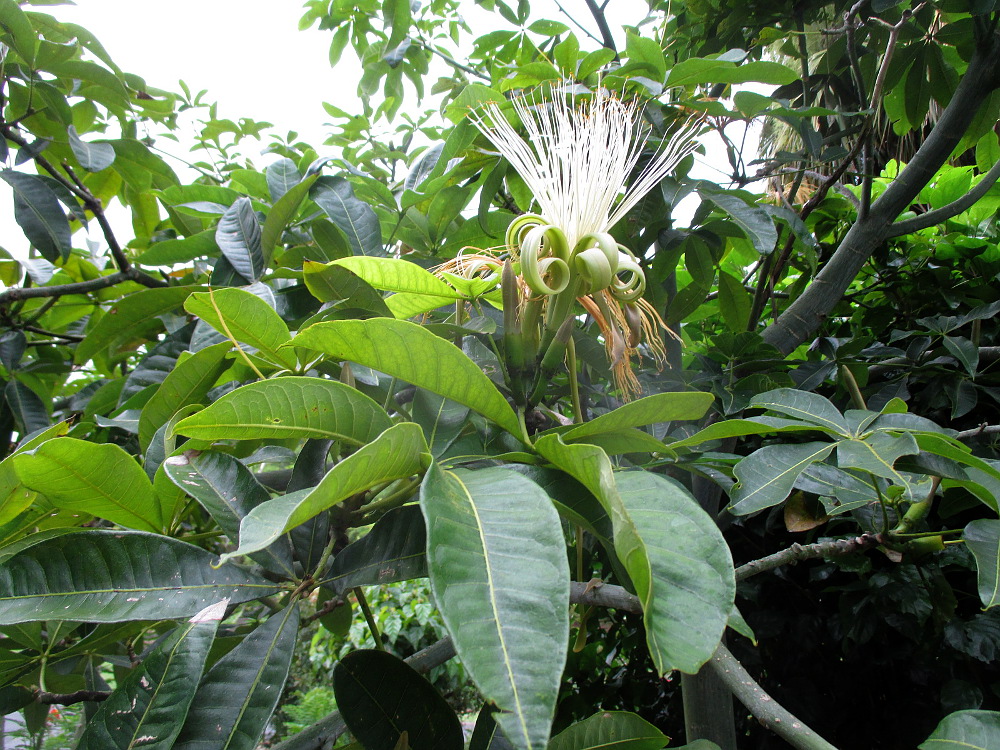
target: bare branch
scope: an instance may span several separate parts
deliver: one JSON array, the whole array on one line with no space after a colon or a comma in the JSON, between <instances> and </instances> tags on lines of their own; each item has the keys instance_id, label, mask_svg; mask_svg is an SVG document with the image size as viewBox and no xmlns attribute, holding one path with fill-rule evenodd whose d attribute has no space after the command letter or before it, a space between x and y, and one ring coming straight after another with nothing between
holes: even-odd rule
<instances>
[{"instance_id":1,"label":"bare branch","mask_svg":"<svg viewBox=\"0 0 1000 750\"><path fill-rule=\"evenodd\" d=\"M72 294L84 294L113 286L126 281L134 280L129 273L117 272L88 281L41 287L32 287L12 288L0 293L0 305L22 300L35 298L54 297Z\"/></svg>"},{"instance_id":2,"label":"bare branch","mask_svg":"<svg viewBox=\"0 0 1000 750\"><path fill-rule=\"evenodd\" d=\"M603 46L615 52L615 59L618 59L617 51L612 33L609 26L604 12L604 8L597 4L596 0L585 0L586 4L592 15L596 23L601 34Z\"/></svg>"},{"instance_id":3,"label":"bare branch","mask_svg":"<svg viewBox=\"0 0 1000 750\"><path fill-rule=\"evenodd\" d=\"M98 702L106 700L110 695L110 691L80 690L70 693L61 694L39 691L35 693L35 700L39 703L49 705L70 705L87 701Z\"/></svg>"}]
</instances>

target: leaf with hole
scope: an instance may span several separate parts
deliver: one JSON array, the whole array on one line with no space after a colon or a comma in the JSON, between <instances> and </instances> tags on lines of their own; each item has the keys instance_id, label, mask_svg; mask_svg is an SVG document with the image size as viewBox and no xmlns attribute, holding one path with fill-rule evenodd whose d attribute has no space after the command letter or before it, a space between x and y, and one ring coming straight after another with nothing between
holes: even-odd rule
<instances>
[{"instance_id":1,"label":"leaf with hole","mask_svg":"<svg viewBox=\"0 0 1000 750\"><path fill-rule=\"evenodd\" d=\"M510 743L521 750L541 750L547 744L568 643L569 572L559 518L545 493L526 477L504 468L447 472L434 465L428 471L421 487L420 500L427 526L427 556L432 590L459 657L484 697L501 708L496 717Z\"/></svg>"}]
</instances>

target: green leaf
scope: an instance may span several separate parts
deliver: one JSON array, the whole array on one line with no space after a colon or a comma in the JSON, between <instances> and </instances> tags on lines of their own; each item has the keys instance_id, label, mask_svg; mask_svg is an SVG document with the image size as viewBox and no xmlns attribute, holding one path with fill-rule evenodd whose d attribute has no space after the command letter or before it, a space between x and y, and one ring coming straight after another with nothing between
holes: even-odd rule
<instances>
[{"instance_id":1,"label":"green leaf","mask_svg":"<svg viewBox=\"0 0 1000 750\"><path fill-rule=\"evenodd\" d=\"M377 216L371 206L355 197L351 184L343 177L320 176L310 190L310 197L347 236L353 255L383 256L385 252L382 245L381 230Z\"/></svg>"},{"instance_id":2,"label":"green leaf","mask_svg":"<svg viewBox=\"0 0 1000 750\"><path fill-rule=\"evenodd\" d=\"M661 674L672 669L693 673L714 654L734 607L735 583L733 564L728 545L715 522L683 487L666 477L642 471L618 472L614 478L624 507L642 539L649 568L650 590L642 597L647 641L653 660ZM632 561L626 558L625 565L631 570Z\"/></svg>"},{"instance_id":3,"label":"green leaf","mask_svg":"<svg viewBox=\"0 0 1000 750\"><path fill-rule=\"evenodd\" d=\"M835 444L822 442L810 442L801 444L770 445L757 450L735 465L734 474L739 482L731 495L731 501L728 510L735 515L745 515L779 504L787 498L800 474L809 466L826 458L832 451Z\"/></svg>"},{"instance_id":4,"label":"green leaf","mask_svg":"<svg viewBox=\"0 0 1000 750\"><path fill-rule=\"evenodd\" d=\"M714 396L709 393L689 391L660 393L631 402L576 427L565 433L562 438L567 441L577 440L585 436L617 431L626 428L643 426L662 422L699 419L707 412L714 400Z\"/></svg>"},{"instance_id":5,"label":"green leaf","mask_svg":"<svg viewBox=\"0 0 1000 750\"><path fill-rule=\"evenodd\" d=\"M167 458L163 465L165 473L174 484L199 502L233 543L238 543L240 523L255 507L270 500L270 494L241 462L229 455L212 451L187 451L181 455ZM264 565L289 577L293 577L292 552L289 540L280 538L254 558Z\"/></svg>"},{"instance_id":6,"label":"green leaf","mask_svg":"<svg viewBox=\"0 0 1000 750\"><path fill-rule=\"evenodd\" d=\"M306 285L312 295L323 302L342 302L342 306L348 308L359 308L383 317L393 317L381 294L355 274L343 267L322 264L306 260L303 264L303 277Z\"/></svg>"},{"instance_id":7,"label":"green leaf","mask_svg":"<svg viewBox=\"0 0 1000 750\"><path fill-rule=\"evenodd\" d=\"M454 711L428 681L398 657L383 651L357 650L342 658L334 667L333 682L338 708L352 735L366 748L396 748L402 734L408 735L405 747L415 750L463 750L464 739L461 725Z\"/></svg>"},{"instance_id":8,"label":"green leaf","mask_svg":"<svg viewBox=\"0 0 1000 750\"><path fill-rule=\"evenodd\" d=\"M427 577L425 524L419 507L415 505L408 505L390 511L379 519L370 532L338 553L331 568L324 576L323 584L340 594L351 588L363 585L373 585Z\"/></svg>"},{"instance_id":9,"label":"green leaf","mask_svg":"<svg viewBox=\"0 0 1000 750\"><path fill-rule=\"evenodd\" d=\"M327 266L338 266L348 269L376 289L393 292L422 294L453 299L459 299L463 296L436 276L416 264L405 260L394 258L356 256L333 261Z\"/></svg>"},{"instance_id":10,"label":"green leaf","mask_svg":"<svg viewBox=\"0 0 1000 750\"><path fill-rule=\"evenodd\" d=\"M268 259L262 245L261 228L250 198L243 196L235 201L220 218L215 235L216 242L223 255L240 275L250 283L257 281L266 270Z\"/></svg>"},{"instance_id":11,"label":"green leaf","mask_svg":"<svg viewBox=\"0 0 1000 750\"><path fill-rule=\"evenodd\" d=\"M28 240L42 255L46 260L54 263L68 258L72 247L71 232L68 220L56 195L41 177L19 172L9 169L2 169L0 173L0 178L7 182L13 189L14 201L14 218Z\"/></svg>"},{"instance_id":12,"label":"green leaf","mask_svg":"<svg viewBox=\"0 0 1000 750\"><path fill-rule=\"evenodd\" d=\"M393 424L380 405L356 390L336 381L297 376L272 379L243 386L223 396L203 410L179 422L174 433L206 440L277 438L322 438L345 441L353 445L369 443Z\"/></svg>"},{"instance_id":13,"label":"green leaf","mask_svg":"<svg viewBox=\"0 0 1000 750\"><path fill-rule=\"evenodd\" d=\"M827 431L849 437L850 433L845 419L829 400L817 394L792 388L779 388L751 398L750 405L778 412L823 427Z\"/></svg>"},{"instance_id":14,"label":"green leaf","mask_svg":"<svg viewBox=\"0 0 1000 750\"><path fill-rule=\"evenodd\" d=\"M299 182L281 194L280 198L275 198L275 202L266 217L262 231L262 248L266 254L270 254L279 242L282 234L289 221L293 218L307 196L311 187L318 177L312 176ZM270 184L270 167L268 173L270 189L273 197L275 190L275 186Z\"/></svg>"},{"instance_id":15,"label":"green leaf","mask_svg":"<svg viewBox=\"0 0 1000 750\"><path fill-rule=\"evenodd\" d=\"M74 361L80 365L107 348L136 337L137 331L162 330L162 324L157 318L174 310L182 304L189 294L198 291L204 291L205 287L195 286L146 289L127 296L116 302L89 332L83 342L77 345ZM150 321L155 328L150 330Z\"/></svg>"},{"instance_id":16,"label":"green leaf","mask_svg":"<svg viewBox=\"0 0 1000 750\"><path fill-rule=\"evenodd\" d=\"M775 85L786 85L798 79L798 74L786 66L777 63L764 61L750 62L737 66L734 62L701 58L690 58L677 64L668 72L667 87L700 85L714 83L726 83L731 84L757 82Z\"/></svg>"},{"instance_id":17,"label":"green leaf","mask_svg":"<svg viewBox=\"0 0 1000 750\"><path fill-rule=\"evenodd\" d=\"M734 419L714 423L687 438L667 444L670 449L675 449L733 437L740 437L750 435L760 435L783 432L817 431L817 427L797 421L767 417L752 417L745 419Z\"/></svg>"},{"instance_id":18,"label":"green leaf","mask_svg":"<svg viewBox=\"0 0 1000 750\"><path fill-rule=\"evenodd\" d=\"M333 358L349 360L390 375L464 405L489 418L513 434L520 435L520 429L516 415L507 401L477 365L456 347L418 325L406 321L378 318L367 320L349 320L318 323L299 333L293 340L293 345L319 351Z\"/></svg>"},{"instance_id":19,"label":"green leaf","mask_svg":"<svg viewBox=\"0 0 1000 750\"><path fill-rule=\"evenodd\" d=\"M49 427L51 423L45 403L31 388L17 380L10 380L4 388L4 396L22 436Z\"/></svg>"},{"instance_id":20,"label":"green leaf","mask_svg":"<svg viewBox=\"0 0 1000 750\"><path fill-rule=\"evenodd\" d=\"M862 440L842 440L837 445L837 463L840 468L853 468L879 476L905 487L910 484L893 466L902 455L916 455L919 451L917 443L913 436L906 433L894 436L884 433L877 433Z\"/></svg>"},{"instance_id":21,"label":"green leaf","mask_svg":"<svg viewBox=\"0 0 1000 750\"><path fill-rule=\"evenodd\" d=\"M547 750L660 750L669 742L669 738L644 719L634 713L623 711L602 711L582 721L573 724L550 741Z\"/></svg>"},{"instance_id":22,"label":"green leaf","mask_svg":"<svg viewBox=\"0 0 1000 750\"><path fill-rule=\"evenodd\" d=\"M299 627L299 607L293 603L274 615L248 635L231 651L216 662L201 680L181 732L173 746L174 750L255 750L282 695L290 669Z\"/></svg>"},{"instance_id":23,"label":"green leaf","mask_svg":"<svg viewBox=\"0 0 1000 750\"><path fill-rule=\"evenodd\" d=\"M138 747L156 750L170 750L181 728L200 678L220 620L225 616L227 601L223 600L204 609L187 623L179 626L146 657L141 665L128 673L87 724L76 750L131 750Z\"/></svg>"},{"instance_id":24,"label":"green leaf","mask_svg":"<svg viewBox=\"0 0 1000 750\"><path fill-rule=\"evenodd\" d=\"M265 171L266 180L272 203L276 203L293 188L302 182L302 176L298 170L296 164L292 159L282 158L268 166Z\"/></svg>"},{"instance_id":25,"label":"green leaf","mask_svg":"<svg viewBox=\"0 0 1000 750\"><path fill-rule=\"evenodd\" d=\"M235 551L222 556L223 561L266 548L278 537L349 497L379 484L421 473L429 458L422 432L415 423L400 423L384 431L379 437L336 464L316 487L276 498L255 507L241 522L239 535L240 547Z\"/></svg>"},{"instance_id":26,"label":"green leaf","mask_svg":"<svg viewBox=\"0 0 1000 750\"><path fill-rule=\"evenodd\" d=\"M978 573L978 590L985 609L1000 605L1000 520L990 519L979 519L968 524L963 533L963 538L976 561Z\"/></svg>"},{"instance_id":27,"label":"green leaf","mask_svg":"<svg viewBox=\"0 0 1000 750\"><path fill-rule=\"evenodd\" d=\"M752 297L743 285L741 281L728 273L720 270L719 277L719 300L720 310L728 328L737 331L746 331L752 304Z\"/></svg>"},{"instance_id":28,"label":"green leaf","mask_svg":"<svg viewBox=\"0 0 1000 750\"><path fill-rule=\"evenodd\" d=\"M78 135L75 127L71 125L68 129L69 142L75 158L86 171L97 172L102 170L113 164L115 157L114 147L109 143L89 143L82 140Z\"/></svg>"},{"instance_id":29,"label":"green leaf","mask_svg":"<svg viewBox=\"0 0 1000 750\"><path fill-rule=\"evenodd\" d=\"M196 315L228 338L255 348L261 356L288 369L294 369L297 364L295 353L291 349L280 350L281 346L291 340L288 327L278 314L264 299L253 293L239 288L226 288L191 295L185 302L185 311Z\"/></svg>"},{"instance_id":30,"label":"green leaf","mask_svg":"<svg viewBox=\"0 0 1000 750\"><path fill-rule=\"evenodd\" d=\"M172 416L185 406L199 403L204 400L221 375L231 364L226 358L232 347L230 342L226 341L200 350L178 362L143 408L139 420L139 440L143 452L148 448L157 430L168 422Z\"/></svg>"},{"instance_id":31,"label":"green leaf","mask_svg":"<svg viewBox=\"0 0 1000 750\"><path fill-rule=\"evenodd\" d=\"M199 258L215 256L219 250L215 240L215 230L206 230L182 239L171 239L153 243L148 249L138 255L135 262L146 265L169 265L186 262Z\"/></svg>"},{"instance_id":32,"label":"green leaf","mask_svg":"<svg viewBox=\"0 0 1000 750\"><path fill-rule=\"evenodd\" d=\"M950 354L955 357L958 361L972 376L976 375L979 362L979 348L971 341L965 337L943 336L943 344Z\"/></svg>"},{"instance_id":33,"label":"green leaf","mask_svg":"<svg viewBox=\"0 0 1000 750\"><path fill-rule=\"evenodd\" d=\"M943 719L929 738L919 746L917 750L948 750L952 748L956 750L1000 750L1000 712L979 710L964 710L950 714Z\"/></svg>"},{"instance_id":34,"label":"green leaf","mask_svg":"<svg viewBox=\"0 0 1000 750\"><path fill-rule=\"evenodd\" d=\"M28 17L14 0L0 0L0 24L10 37L11 45L18 54L30 67L34 65L39 37L35 31Z\"/></svg>"},{"instance_id":35,"label":"green leaf","mask_svg":"<svg viewBox=\"0 0 1000 750\"><path fill-rule=\"evenodd\" d=\"M703 199L715 204L733 219L739 226L751 241L758 253L765 256L773 251L778 239L777 230L771 217L763 207L755 205L749 205L739 197L713 191L700 193Z\"/></svg>"},{"instance_id":36,"label":"green leaf","mask_svg":"<svg viewBox=\"0 0 1000 750\"><path fill-rule=\"evenodd\" d=\"M395 293L386 298L385 302L393 317L397 319L407 319L454 303L454 297L440 297L411 293Z\"/></svg>"},{"instance_id":37,"label":"green leaf","mask_svg":"<svg viewBox=\"0 0 1000 750\"><path fill-rule=\"evenodd\" d=\"M483 695L502 710L496 717L509 741L520 750L539 750L547 745L569 637L569 573L559 518L544 492L527 478L504 468L447 472L434 465L428 470L421 488L420 500L427 525L427 553L432 591L459 656Z\"/></svg>"},{"instance_id":38,"label":"green leaf","mask_svg":"<svg viewBox=\"0 0 1000 750\"><path fill-rule=\"evenodd\" d=\"M62 437L47 441L29 453L21 453L14 458L15 468L24 485L43 495L56 507L88 513L126 527L149 531L162 530L164 521L150 481L140 465L119 446L111 444L97 444L69 437Z\"/></svg>"},{"instance_id":39,"label":"green leaf","mask_svg":"<svg viewBox=\"0 0 1000 750\"><path fill-rule=\"evenodd\" d=\"M0 625L43 620L63 620L89 622L120 622L134 620L158 620L190 617L211 603L225 599L234 604L273 594L277 589L274 585L235 566L211 567L215 556L197 547L165 537L141 532L88 530L68 533L41 541L15 554L0 567Z\"/></svg>"}]
</instances>

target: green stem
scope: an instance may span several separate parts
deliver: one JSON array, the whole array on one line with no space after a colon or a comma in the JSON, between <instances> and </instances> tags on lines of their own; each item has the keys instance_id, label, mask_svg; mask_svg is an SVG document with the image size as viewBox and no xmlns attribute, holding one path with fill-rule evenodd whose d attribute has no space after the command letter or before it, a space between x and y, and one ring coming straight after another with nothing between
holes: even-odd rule
<instances>
[{"instance_id":1,"label":"green stem","mask_svg":"<svg viewBox=\"0 0 1000 750\"><path fill-rule=\"evenodd\" d=\"M518 408L517 411L518 420L521 432L520 438L529 448L533 448L534 446L529 434L526 424L525 417L525 408Z\"/></svg>"},{"instance_id":2,"label":"green stem","mask_svg":"<svg viewBox=\"0 0 1000 750\"><path fill-rule=\"evenodd\" d=\"M842 365L840 368L840 374L844 384L851 397L852 404L858 409L866 410L867 407L857 381L847 366Z\"/></svg>"},{"instance_id":3,"label":"green stem","mask_svg":"<svg viewBox=\"0 0 1000 750\"><path fill-rule=\"evenodd\" d=\"M394 395L397 384L397 379L394 375L391 380L385 401L382 408L388 413L390 409L390 405L392 405Z\"/></svg>"},{"instance_id":4,"label":"green stem","mask_svg":"<svg viewBox=\"0 0 1000 750\"><path fill-rule=\"evenodd\" d=\"M932 477L932 485L928 494L924 500L910 505L903 517L892 531L893 535L903 535L910 531L915 526L927 516L931 509L934 498L941 481L941 477ZM942 532L934 532L935 535Z\"/></svg>"},{"instance_id":5,"label":"green stem","mask_svg":"<svg viewBox=\"0 0 1000 750\"><path fill-rule=\"evenodd\" d=\"M574 422L578 424L582 423L584 419L577 372L578 368L575 345L575 341L572 334L567 343L567 362L570 391L574 414Z\"/></svg>"},{"instance_id":6,"label":"green stem","mask_svg":"<svg viewBox=\"0 0 1000 750\"><path fill-rule=\"evenodd\" d=\"M418 485L420 480L416 478L408 478L403 480L400 486L384 497L380 497L361 508L365 514L389 510L401 504L410 497L414 488Z\"/></svg>"},{"instance_id":7,"label":"green stem","mask_svg":"<svg viewBox=\"0 0 1000 750\"><path fill-rule=\"evenodd\" d=\"M386 651L385 647L381 640L379 631L371 610L361 587L355 587L353 590L359 605L364 615L371 633L375 642L375 646L377 650Z\"/></svg>"}]
</instances>

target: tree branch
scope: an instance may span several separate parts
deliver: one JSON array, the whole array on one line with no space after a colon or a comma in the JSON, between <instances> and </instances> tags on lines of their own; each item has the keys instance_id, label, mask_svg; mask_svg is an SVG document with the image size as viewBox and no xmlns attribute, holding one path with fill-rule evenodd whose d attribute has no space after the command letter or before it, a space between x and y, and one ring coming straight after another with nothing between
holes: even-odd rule
<instances>
[{"instance_id":1,"label":"tree branch","mask_svg":"<svg viewBox=\"0 0 1000 750\"><path fill-rule=\"evenodd\" d=\"M111 695L109 691L80 690L72 693L61 694L39 691L36 692L35 699L38 703L49 705L70 705L82 702L89 701L98 702L106 700Z\"/></svg>"},{"instance_id":2,"label":"tree branch","mask_svg":"<svg viewBox=\"0 0 1000 750\"><path fill-rule=\"evenodd\" d=\"M741 581L756 575L787 564L793 564L799 561L816 558L841 556L872 547L885 542L880 534L865 534L852 538L828 540L807 545L794 544L787 548L771 555L746 563L736 569L736 580Z\"/></svg>"},{"instance_id":3,"label":"tree branch","mask_svg":"<svg viewBox=\"0 0 1000 750\"><path fill-rule=\"evenodd\" d=\"M596 23L601 34L603 46L615 53L615 60L619 59L613 36L607 21L603 8L597 4L596 0L585 0L587 6Z\"/></svg>"},{"instance_id":4,"label":"tree branch","mask_svg":"<svg viewBox=\"0 0 1000 750\"><path fill-rule=\"evenodd\" d=\"M835 746L826 741L769 696L753 679L738 660L732 655L724 645L720 644L709 663L713 670L740 701L760 723L786 740L790 745L801 750L836 750Z\"/></svg>"},{"instance_id":5,"label":"tree branch","mask_svg":"<svg viewBox=\"0 0 1000 750\"><path fill-rule=\"evenodd\" d=\"M827 317L876 248L890 235L892 223L912 202L952 154L988 95L1000 85L1000 40L995 33L974 55L951 100L928 137L905 168L872 205L868 216L853 225L834 254L810 285L763 333L764 341L787 354L806 341Z\"/></svg>"},{"instance_id":6,"label":"tree branch","mask_svg":"<svg viewBox=\"0 0 1000 750\"><path fill-rule=\"evenodd\" d=\"M96 279L66 284L40 287L28 287L12 288L0 293L0 305L33 298L54 297L72 294L84 294L113 286L126 281L139 281L128 274L119 271Z\"/></svg>"},{"instance_id":7,"label":"tree branch","mask_svg":"<svg viewBox=\"0 0 1000 750\"><path fill-rule=\"evenodd\" d=\"M909 219L891 224L887 233L887 238L899 236L934 226L965 211L972 206L990 190L1000 177L1000 160L982 177L979 183L962 197L944 206Z\"/></svg>"}]
</instances>

